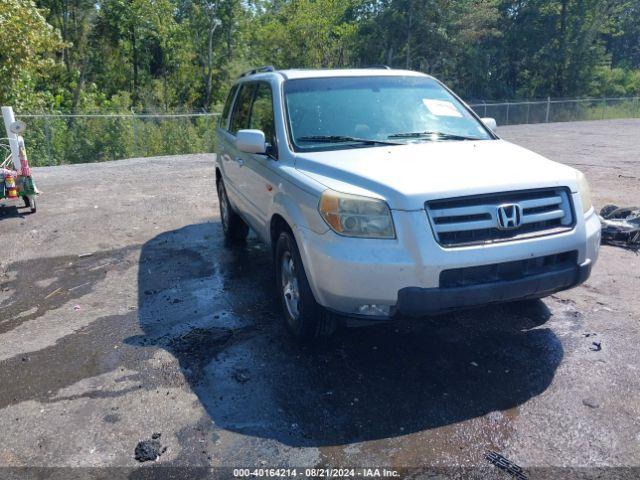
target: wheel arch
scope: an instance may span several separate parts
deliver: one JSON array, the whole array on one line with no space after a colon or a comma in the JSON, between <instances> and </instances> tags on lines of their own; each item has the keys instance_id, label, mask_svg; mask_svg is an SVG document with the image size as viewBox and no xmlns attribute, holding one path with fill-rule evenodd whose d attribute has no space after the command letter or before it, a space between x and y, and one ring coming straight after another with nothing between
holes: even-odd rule
<instances>
[{"instance_id":1,"label":"wheel arch","mask_svg":"<svg viewBox=\"0 0 640 480\"><path fill-rule=\"evenodd\" d=\"M276 213L271 216L269 232L270 230L270 243L272 251L275 252L275 246L277 242L279 234L284 231L289 232L295 238L292 228L282 215Z\"/></svg>"},{"instance_id":2,"label":"wheel arch","mask_svg":"<svg viewBox=\"0 0 640 480\"><path fill-rule=\"evenodd\" d=\"M314 274L314 265L312 259L309 254L307 246L305 242L305 238L311 230L303 227L293 221L291 217L287 215L287 212L277 211L271 215L269 229L269 238L272 255L275 261L278 238L282 231L288 232L296 243L307 278L316 301L321 300L321 292L316 282Z\"/></svg>"}]
</instances>

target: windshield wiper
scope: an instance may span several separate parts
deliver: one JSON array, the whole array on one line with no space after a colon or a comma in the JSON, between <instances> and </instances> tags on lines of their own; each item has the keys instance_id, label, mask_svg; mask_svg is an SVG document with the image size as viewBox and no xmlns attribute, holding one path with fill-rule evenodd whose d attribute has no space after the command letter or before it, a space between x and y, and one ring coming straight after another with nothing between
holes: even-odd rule
<instances>
[{"instance_id":1,"label":"windshield wiper","mask_svg":"<svg viewBox=\"0 0 640 480\"><path fill-rule=\"evenodd\" d=\"M356 142L371 145L401 145L401 143L385 141L383 140L369 139L350 136L336 135L314 135L310 136L305 136L297 138L298 141L306 141L322 143L337 143Z\"/></svg>"},{"instance_id":2,"label":"windshield wiper","mask_svg":"<svg viewBox=\"0 0 640 480\"><path fill-rule=\"evenodd\" d=\"M423 132L416 132L400 133L389 135L388 138L414 138L433 137L437 137L437 139L465 140L482 140L481 138L464 136L450 133L433 131L425 131Z\"/></svg>"}]
</instances>

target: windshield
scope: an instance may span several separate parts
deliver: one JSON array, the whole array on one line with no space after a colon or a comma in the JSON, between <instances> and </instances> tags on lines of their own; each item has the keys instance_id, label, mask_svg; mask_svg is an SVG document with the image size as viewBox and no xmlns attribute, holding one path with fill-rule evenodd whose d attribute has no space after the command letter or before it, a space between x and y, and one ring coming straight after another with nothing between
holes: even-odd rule
<instances>
[{"instance_id":1,"label":"windshield","mask_svg":"<svg viewBox=\"0 0 640 480\"><path fill-rule=\"evenodd\" d=\"M404 76L344 77L300 79L286 81L284 90L291 140L297 150L320 150L432 141L488 140L493 138L457 99L436 81L427 77Z\"/></svg>"}]
</instances>

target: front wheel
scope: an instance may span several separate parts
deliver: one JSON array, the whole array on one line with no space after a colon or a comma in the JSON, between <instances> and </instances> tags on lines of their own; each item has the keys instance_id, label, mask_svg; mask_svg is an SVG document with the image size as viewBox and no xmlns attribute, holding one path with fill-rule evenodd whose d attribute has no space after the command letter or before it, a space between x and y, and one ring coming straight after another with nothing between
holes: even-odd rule
<instances>
[{"instance_id":1,"label":"front wheel","mask_svg":"<svg viewBox=\"0 0 640 480\"><path fill-rule=\"evenodd\" d=\"M298 340L308 341L318 337L331 334L335 329L335 322L316 301L309 285L296 242L292 235L287 231L280 233L276 246L275 260L277 288L282 305L287 328Z\"/></svg>"},{"instance_id":2,"label":"front wheel","mask_svg":"<svg viewBox=\"0 0 640 480\"><path fill-rule=\"evenodd\" d=\"M233 209L229 202L223 180L219 179L217 183L217 189L222 226L225 238L232 243L239 243L244 242L248 234L249 227Z\"/></svg>"}]
</instances>

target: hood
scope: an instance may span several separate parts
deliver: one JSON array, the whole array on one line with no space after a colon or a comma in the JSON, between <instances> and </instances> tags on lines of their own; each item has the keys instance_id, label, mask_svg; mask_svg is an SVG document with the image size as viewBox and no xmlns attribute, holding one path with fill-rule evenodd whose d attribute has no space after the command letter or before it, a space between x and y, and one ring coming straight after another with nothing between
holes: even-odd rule
<instances>
[{"instance_id":1,"label":"hood","mask_svg":"<svg viewBox=\"0 0 640 480\"><path fill-rule=\"evenodd\" d=\"M393 210L416 210L424 208L424 201L435 199L496 192L547 187L567 186L573 191L577 190L576 169L554 162L523 148L502 140L452 141L429 142L392 146L297 153L295 166L300 171L327 187L337 191L385 199Z\"/></svg>"}]
</instances>

